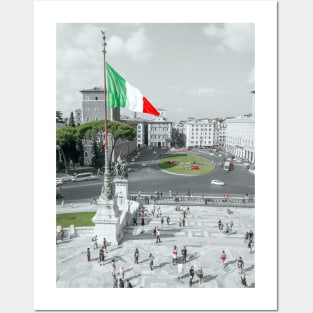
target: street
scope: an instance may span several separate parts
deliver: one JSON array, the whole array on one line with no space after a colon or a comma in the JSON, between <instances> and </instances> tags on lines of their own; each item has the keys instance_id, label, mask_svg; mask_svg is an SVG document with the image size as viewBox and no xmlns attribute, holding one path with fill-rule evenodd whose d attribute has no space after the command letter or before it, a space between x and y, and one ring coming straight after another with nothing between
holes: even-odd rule
<instances>
[{"instance_id":1,"label":"street","mask_svg":"<svg viewBox=\"0 0 313 313\"><path fill-rule=\"evenodd\" d=\"M141 150L139 156L135 158L133 162L129 161L128 167L129 171L128 182L128 187L129 193L136 193L140 190L144 192L149 192L153 193L157 190L161 192L168 193L169 191L181 193L187 193L188 189L193 194L209 193L210 194L222 194L226 193L233 194L247 194L254 195L255 191L255 178L253 173L249 172L242 163L238 163L234 160L234 169L229 172L222 171L220 164L225 156L219 156L219 152L212 155L195 151L187 152L190 153L200 155L214 161L216 168L210 173L198 176L185 176L172 174L160 170L156 163L159 158L167 152L167 150L155 148L151 149ZM99 177L99 180L95 180L82 182L74 182L64 183L61 188L61 192L66 202L73 201L73 202L84 201L88 202L93 198L98 198L100 194L103 183L103 177ZM214 178L225 182L225 186L211 186L210 183ZM63 199L57 199L58 205Z\"/></svg>"}]
</instances>

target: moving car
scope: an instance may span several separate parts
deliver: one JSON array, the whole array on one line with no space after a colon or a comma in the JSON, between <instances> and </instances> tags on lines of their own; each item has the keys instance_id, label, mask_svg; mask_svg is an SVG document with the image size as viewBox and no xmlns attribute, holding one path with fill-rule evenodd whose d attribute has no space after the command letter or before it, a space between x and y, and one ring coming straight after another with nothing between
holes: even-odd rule
<instances>
[{"instance_id":1,"label":"moving car","mask_svg":"<svg viewBox=\"0 0 313 313\"><path fill-rule=\"evenodd\" d=\"M212 185L224 186L226 184L222 181L218 180L212 180L211 182L211 186Z\"/></svg>"},{"instance_id":2,"label":"moving car","mask_svg":"<svg viewBox=\"0 0 313 313\"><path fill-rule=\"evenodd\" d=\"M74 182L81 181L85 181L89 180L98 179L98 176L94 175L91 173L82 173L75 175L73 179L71 180Z\"/></svg>"}]
</instances>

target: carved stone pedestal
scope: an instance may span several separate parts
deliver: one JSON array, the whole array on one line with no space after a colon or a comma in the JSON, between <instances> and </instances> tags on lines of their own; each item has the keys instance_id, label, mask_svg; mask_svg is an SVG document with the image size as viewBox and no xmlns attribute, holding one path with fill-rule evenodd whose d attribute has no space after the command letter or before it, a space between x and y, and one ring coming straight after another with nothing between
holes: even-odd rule
<instances>
[{"instance_id":1,"label":"carved stone pedestal","mask_svg":"<svg viewBox=\"0 0 313 313\"><path fill-rule=\"evenodd\" d=\"M116 203L114 199L106 200L99 197L98 204L98 208L96 214L92 219L95 224L95 233L99 240L99 246L102 244L103 238L106 238L107 242L113 245L118 245L119 241L121 240L123 236L120 229L120 218L118 209Z\"/></svg>"}]
</instances>

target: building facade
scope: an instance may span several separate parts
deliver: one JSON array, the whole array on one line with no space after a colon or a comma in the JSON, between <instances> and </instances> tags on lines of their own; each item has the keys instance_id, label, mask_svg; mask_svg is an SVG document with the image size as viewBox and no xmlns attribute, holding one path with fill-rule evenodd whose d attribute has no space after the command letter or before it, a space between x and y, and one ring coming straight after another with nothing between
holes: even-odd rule
<instances>
[{"instance_id":1,"label":"building facade","mask_svg":"<svg viewBox=\"0 0 313 313\"><path fill-rule=\"evenodd\" d=\"M82 123L85 123L93 121L104 120L104 89L101 87L95 87L90 89L84 89L80 91L83 97L82 104L82 111L81 115ZM107 110L108 116L107 120L116 120L116 121L120 120L120 108L108 108Z\"/></svg>"},{"instance_id":2,"label":"building facade","mask_svg":"<svg viewBox=\"0 0 313 313\"><path fill-rule=\"evenodd\" d=\"M148 125L146 121L138 121L137 128L137 147L140 148L144 148L148 146Z\"/></svg>"},{"instance_id":3,"label":"building facade","mask_svg":"<svg viewBox=\"0 0 313 313\"><path fill-rule=\"evenodd\" d=\"M158 109L159 113L160 111L160 116L156 117L151 121L147 121L147 136L148 138L147 143L149 147L169 148L171 146L172 136L172 122L167 121L167 120L165 116L165 110L161 109Z\"/></svg>"},{"instance_id":4,"label":"building facade","mask_svg":"<svg viewBox=\"0 0 313 313\"><path fill-rule=\"evenodd\" d=\"M193 147L206 148L220 146L220 141L222 137L224 140L224 126L222 122L218 120L204 119L195 119L189 120L186 124L185 130L186 140L186 147Z\"/></svg>"},{"instance_id":5,"label":"building facade","mask_svg":"<svg viewBox=\"0 0 313 313\"><path fill-rule=\"evenodd\" d=\"M255 120L252 115L252 117L245 117L226 119L226 123L227 127L226 130L226 134L225 151L232 154L236 157L246 160L254 164L255 162Z\"/></svg>"}]
</instances>

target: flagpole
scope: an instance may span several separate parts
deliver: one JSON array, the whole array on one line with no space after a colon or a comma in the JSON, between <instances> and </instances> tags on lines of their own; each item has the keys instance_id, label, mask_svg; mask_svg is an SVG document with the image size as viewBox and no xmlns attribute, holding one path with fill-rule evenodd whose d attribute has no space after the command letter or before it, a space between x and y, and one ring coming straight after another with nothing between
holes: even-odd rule
<instances>
[{"instance_id":1,"label":"flagpole","mask_svg":"<svg viewBox=\"0 0 313 313\"><path fill-rule=\"evenodd\" d=\"M102 195L103 194L105 199L108 200L112 198L112 195L110 181L110 176L108 156L108 130L107 123L108 119L107 108L107 90L106 69L106 44L107 46L106 39L106 32L101 30L102 35L103 39L103 48L104 70L104 141L105 163L104 184L102 191Z\"/></svg>"}]
</instances>

